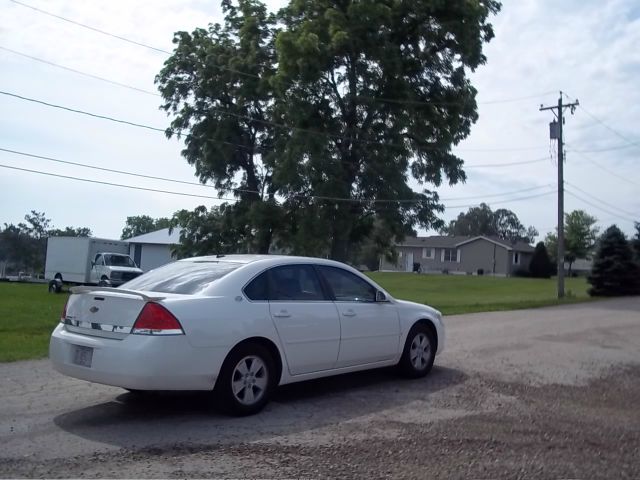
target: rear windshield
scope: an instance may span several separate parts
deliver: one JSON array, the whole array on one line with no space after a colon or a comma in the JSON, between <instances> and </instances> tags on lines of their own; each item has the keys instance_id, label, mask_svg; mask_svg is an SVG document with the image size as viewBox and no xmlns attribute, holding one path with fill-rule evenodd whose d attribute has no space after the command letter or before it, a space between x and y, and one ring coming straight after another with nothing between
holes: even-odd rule
<instances>
[{"instance_id":1,"label":"rear windshield","mask_svg":"<svg viewBox=\"0 0 640 480\"><path fill-rule=\"evenodd\" d=\"M127 289L167 293L188 294L194 294L201 291L214 282L242 265L241 263L207 261L203 262L188 262L180 261L166 265L151 271L123 284L120 288Z\"/></svg>"}]
</instances>

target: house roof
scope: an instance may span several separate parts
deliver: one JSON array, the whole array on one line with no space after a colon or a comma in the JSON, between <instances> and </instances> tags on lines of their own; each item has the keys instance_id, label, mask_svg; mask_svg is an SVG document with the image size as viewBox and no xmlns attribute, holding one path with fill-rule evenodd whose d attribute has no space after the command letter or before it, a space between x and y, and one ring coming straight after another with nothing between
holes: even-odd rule
<instances>
[{"instance_id":1,"label":"house roof","mask_svg":"<svg viewBox=\"0 0 640 480\"><path fill-rule=\"evenodd\" d=\"M469 236L428 236L426 237L407 237L404 242L399 242L396 246L413 247L456 248L467 243L481 239L494 243L508 250L512 250L522 252L533 252L535 248L523 241L514 242L496 237L477 236L473 237Z\"/></svg>"},{"instance_id":2,"label":"house roof","mask_svg":"<svg viewBox=\"0 0 640 480\"><path fill-rule=\"evenodd\" d=\"M141 244L152 244L165 245L180 244L180 227L175 227L171 233L169 233L169 228L166 228L152 232L127 239L125 240L130 243Z\"/></svg>"}]
</instances>

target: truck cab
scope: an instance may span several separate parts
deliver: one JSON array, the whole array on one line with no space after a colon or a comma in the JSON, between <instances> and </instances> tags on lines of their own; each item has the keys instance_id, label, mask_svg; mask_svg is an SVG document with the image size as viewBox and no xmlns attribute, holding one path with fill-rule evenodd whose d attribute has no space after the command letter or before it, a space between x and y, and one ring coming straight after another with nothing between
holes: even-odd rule
<instances>
[{"instance_id":1,"label":"truck cab","mask_svg":"<svg viewBox=\"0 0 640 480\"><path fill-rule=\"evenodd\" d=\"M121 253L103 252L95 255L91 263L89 282L103 286L118 286L142 274L142 270L136 265L129 255Z\"/></svg>"}]
</instances>

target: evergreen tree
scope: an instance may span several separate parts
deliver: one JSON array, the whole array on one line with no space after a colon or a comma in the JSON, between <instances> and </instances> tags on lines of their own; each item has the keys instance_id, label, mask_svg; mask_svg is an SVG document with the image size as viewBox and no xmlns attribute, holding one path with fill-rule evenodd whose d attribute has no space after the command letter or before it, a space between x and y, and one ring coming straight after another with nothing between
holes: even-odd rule
<instances>
[{"instance_id":1,"label":"evergreen tree","mask_svg":"<svg viewBox=\"0 0 640 480\"><path fill-rule=\"evenodd\" d=\"M536 246L529 268L532 277L539 278L549 278L554 272L554 266L551 261L546 248L544 242L539 242Z\"/></svg>"},{"instance_id":2,"label":"evergreen tree","mask_svg":"<svg viewBox=\"0 0 640 480\"><path fill-rule=\"evenodd\" d=\"M614 225L607 229L601 238L600 243L588 281L592 286L589 291L590 296L616 296L640 294L640 266L634 262L633 253L622 231Z\"/></svg>"}]
</instances>

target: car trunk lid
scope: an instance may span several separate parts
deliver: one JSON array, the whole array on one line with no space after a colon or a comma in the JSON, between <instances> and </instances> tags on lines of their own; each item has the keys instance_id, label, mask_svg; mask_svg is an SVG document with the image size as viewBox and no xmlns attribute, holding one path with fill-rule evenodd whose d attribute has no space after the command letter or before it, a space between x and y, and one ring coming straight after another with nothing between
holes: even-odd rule
<instances>
[{"instance_id":1,"label":"car trunk lid","mask_svg":"<svg viewBox=\"0 0 640 480\"><path fill-rule=\"evenodd\" d=\"M170 294L155 294L151 292L143 292L104 287L73 287L67 304L65 318L61 319L66 329L72 332L85 335L118 339L124 338L131 333L132 328L145 304L149 302L160 302Z\"/></svg>"}]
</instances>

